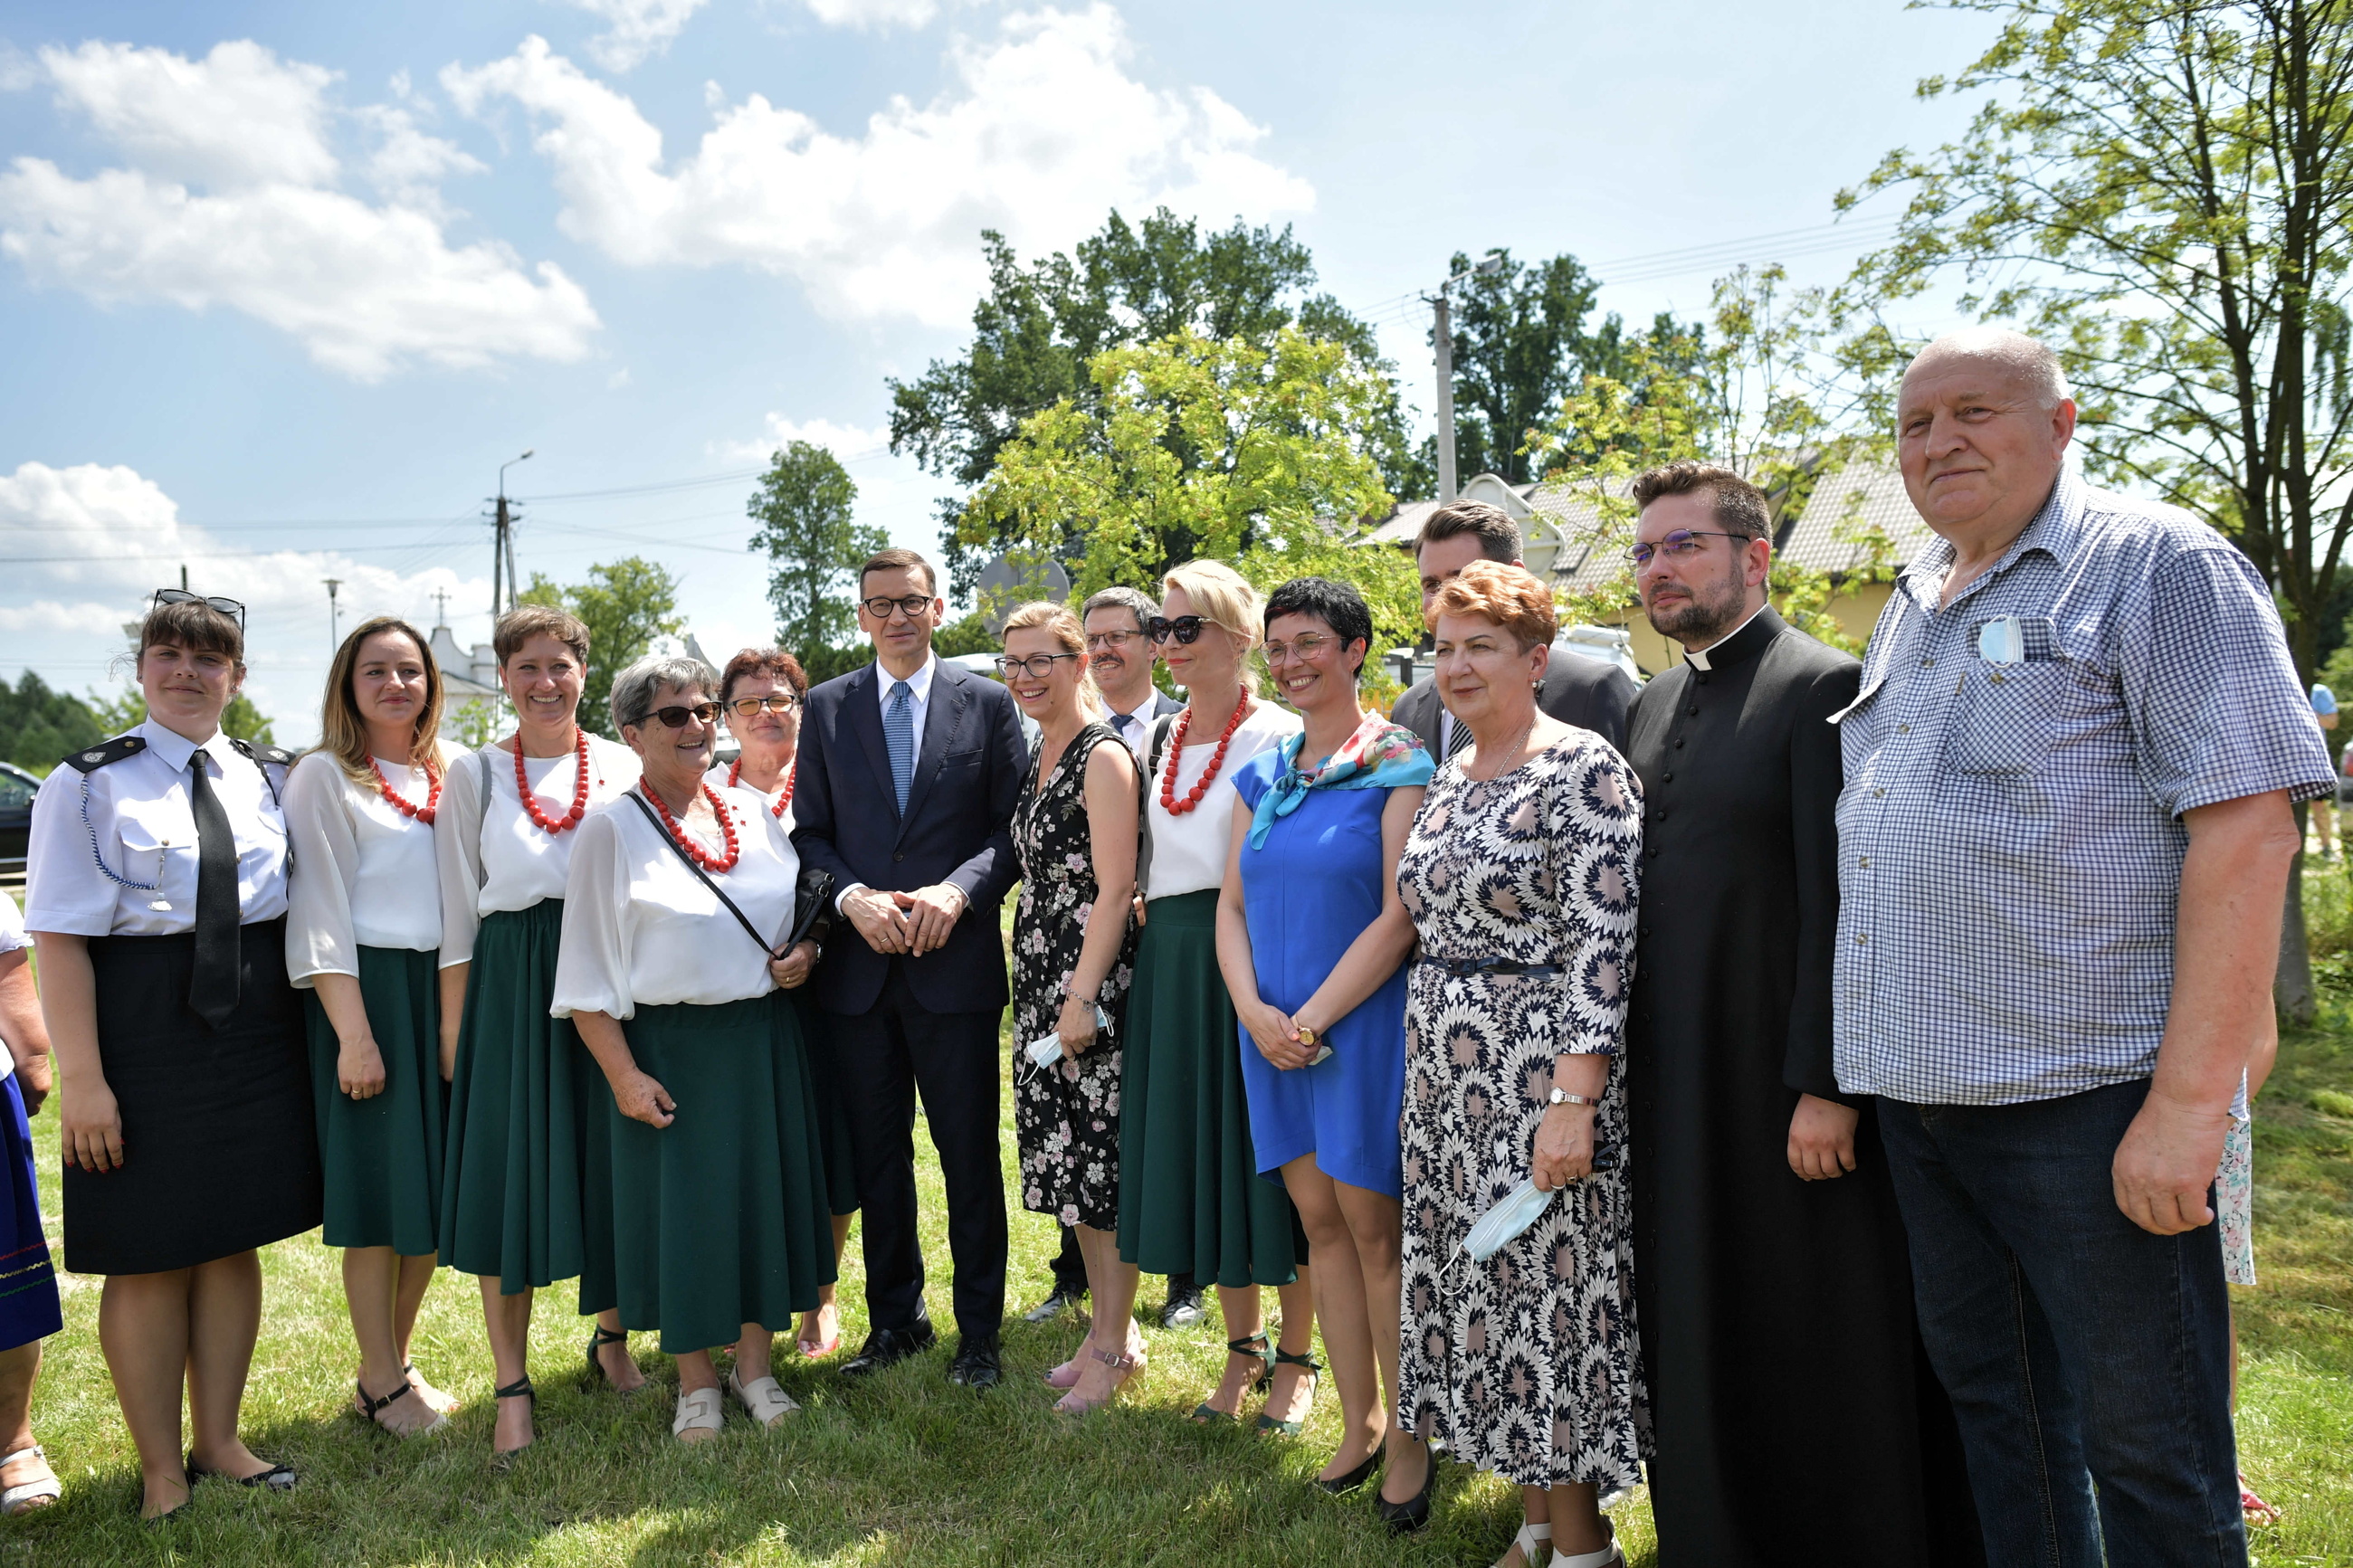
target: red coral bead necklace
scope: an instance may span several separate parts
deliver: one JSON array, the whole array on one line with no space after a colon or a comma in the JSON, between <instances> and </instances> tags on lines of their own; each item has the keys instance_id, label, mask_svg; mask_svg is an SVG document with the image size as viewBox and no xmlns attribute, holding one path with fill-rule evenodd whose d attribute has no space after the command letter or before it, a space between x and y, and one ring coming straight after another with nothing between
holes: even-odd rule
<instances>
[{"instance_id":1,"label":"red coral bead necklace","mask_svg":"<svg viewBox=\"0 0 2353 1568\"><path fill-rule=\"evenodd\" d=\"M1214 752L1201 777L1180 802L1175 793L1181 754L1194 711L1189 702L1177 719L1169 742L1167 761L1159 798L1162 805L1171 816L1181 816L1195 811L1219 775L1233 736L1254 705L1252 696L1244 689L1219 740Z\"/></svg>"},{"instance_id":2,"label":"red coral bead necklace","mask_svg":"<svg viewBox=\"0 0 2353 1568\"><path fill-rule=\"evenodd\" d=\"M516 784L521 802L528 817L552 837L575 827L586 813L590 791L589 738L586 730L575 725L575 751L577 758L577 777L573 802L567 813L561 818L550 818L539 806L528 779L520 732L517 736L514 754Z\"/></svg>"},{"instance_id":3,"label":"red coral bead necklace","mask_svg":"<svg viewBox=\"0 0 2353 1568\"><path fill-rule=\"evenodd\" d=\"M700 785L702 795L712 805L723 837L724 856L713 856L682 828L656 792L640 780L638 785L640 795L649 801L672 837L694 862L710 872L723 873L733 868L740 858L741 847L734 826L719 794L706 782Z\"/></svg>"},{"instance_id":4,"label":"red coral bead necklace","mask_svg":"<svg viewBox=\"0 0 2353 1568\"><path fill-rule=\"evenodd\" d=\"M371 756L370 761L382 797L400 814L430 827L434 824L442 790L442 774L428 763L425 770L428 782L428 799L420 806L404 798L393 787L376 760Z\"/></svg>"},{"instance_id":5,"label":"red coral bead necklace","mask_svg":"<svg viewBox=\"0 0 2353 1568\"><path fill-rule=\"evenodd\" d=\"M797 780L797 767L786 773L781 793L777 799L770 807L770 815L779 820L791 803ZM732 788L740 786L742 764L740 757L731 764L727 785Z\"/></svg>"}]
</instances>

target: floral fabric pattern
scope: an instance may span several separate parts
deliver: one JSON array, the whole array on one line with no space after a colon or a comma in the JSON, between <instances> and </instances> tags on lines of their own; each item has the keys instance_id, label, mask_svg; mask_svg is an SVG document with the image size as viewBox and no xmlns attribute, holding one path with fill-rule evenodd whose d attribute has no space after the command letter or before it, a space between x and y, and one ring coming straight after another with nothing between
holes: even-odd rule
<instances>
[{"instance_id":1,"label":"floral fabric pattern","mask_svg":"<svg viewBox=\"0 0 2353 1568\"><path fill-rule=\"evenodd\" d=\"M2225 1140L2215 1184L2215 1202L2227 1284L2252 1288L2257 1283L2252 1243L2252 1123L2248 1118L2236 1118Z\"/></svg>"},{"instance_id":2,"label":"floral fabric pattern","mask_svg":"<svg viewBox=\"0 0 2353 1568\"><path fill-rule=\"evenodd\" d=\"M1559 976L1455 975L1417 962L1409 979L1403 1115L1402 1404L1412 1429L1444 1441L1457 1459L1530 1486L1594 1483L1606 1492L1637 1484L1651 1430L1635 1315L1630 1192L1623 1164L1571 1185L1525 1233L1479 1265L1460 1250L1472 1222L1527 1176L1557 1052L1616 1054L1620 1047L1634 951L1642 803L1637 777L1601 738L1581 731L1496 780L1473 783L1451 762L1438 769L1399 859L1398 888L1428 957L1561 966ZM1627 1147L1625 1073L1613 1062L1596 1120L1597 1149Z\"/></svg>"},{"instance_id":3,"label":"floral fabric pattern","mask_svg":"<svg viewBox=\"0 0 2353 1568\"><path fill-rule=\"evenodd\" d=\"M1023 1207L1053 1215L1061 1223L1114 1230L1118 1218L1118 1130L1126 996L1133 978L1137 931L1131 918L1123 947L1096 998L1110 1022L1083 1054L1039 1069L1021 1053L1028 1045L1056 1029L1098 893L1084 792L1087 761L1099 744L1124 745L1105 725L1083 726L1042 782L1036 759L1011 826L1023 873L1013 929L1016 1115Z\"/></svg>"}]
</instances>

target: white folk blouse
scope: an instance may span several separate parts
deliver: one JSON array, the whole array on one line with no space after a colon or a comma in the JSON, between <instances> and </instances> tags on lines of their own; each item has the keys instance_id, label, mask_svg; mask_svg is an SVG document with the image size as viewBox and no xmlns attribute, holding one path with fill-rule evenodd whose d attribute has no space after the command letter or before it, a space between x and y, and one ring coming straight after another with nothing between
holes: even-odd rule
<instances>
[{"instance_id":1,"label":"white folk blouse","mask_svg":"<svg viewBox=\"0 0 2353 1568\"><path fill-rule=\"evenodd\" d=\"M197 837L187 782L191 761L201 750L214 792L228 820L237 852L240 921L248 924L279 918L288 910L288 840L283 814L264 766L237 752L227 736L217 732L201 747L151 719L132 731L146 742L142 751L85 774L67 763L57 767L43 783L35 801L29 837L25 921L29 930L86 936L178 934L194 930L198 869Z\"/></svg>"},{"instance_id":2,"label":"white folk blouse","mask_svg":"<svg viewBox=\"0 0 2353 1568\"><path fill-rule=\"evenodd\" d=\"M704 783L723 793L731 787L729 782L730 765L716 765L705 773ZM779 817L781 826L788 837L796 825L794 809L786 804ZM781 784L776 791L762 792L773 814L783 789ZM731 786L747 791L754 787L746 784Z\"/></svg>"},{"instance_id":3,"label":"white folk blouse","mask_svg":"<svg viewBox=\"0 0 2353 1568\"><path fill-rule=\"evenodd\" d=\"M295 986L309 989L319 973L357 975L359 947L429 952L438 948L442 921L434 828L398 811L373 784L355 784L332 754L315 751L298 763L288 780L284 813L294 859L286 944L289 978ZM405 762L376 758L375 764L396 793L420 808L431 799L430 776Z\"/></svg>"},{"instance_id":4,"label":"white folk blouse","mask_svg":"<svg viewBox=\"0 0 2353 1568\"><path fill-rule=\"evenodd\" d=\"M587 820L560 835L550 835L527 816L516 793L513 753L492 744L454 763L445 786L435 831L441 902L440 967L470 963L480 920L490 913L526 910L544 900L564 897L570 858ZM639 760L628 747L592 735L589 740L590 811L617 798L638 778ZM578 774L575 752L524 760L526 774L543 815L558 821L570 810ZM487 812L480 791L486 763L490 790Z\"/></svg>"},{"instance_id":5,"label":"white folk blouse","mask_svg":"<svg viewBox=\"0 0 2353 1568\"><path fill-rule=\"evenodd\" d=\"M782 826L767 813L768 801L756 791L741 787L717 793L734 825L742 855L732 870L708 873L770 944L764 950L694 873L659 823L626 799L597 809L582 824L572 857L551 1012L557 1018L591 1010L626 1020L641 1005L718 1005L764 994L775 988L768 952L788 934L800 863ZM715 855L724 845L697 837Z\"/></svg>"},{"instance_id":6,"label":"white folk blouse","mask_svg":"<svg viewBox=\"0 0 2353 1568\"><path fill-rule=\"evenodd\" d=\"M1160 770L1146 781L1146 826L1151 845L1147 900L1220 888L1229 858L1236 789L1233 781L1241 764L1303 728L1301 718L1270 700L1261 698L1235 731L1217 777L1193 811L1175 816L1159 803L1168 759L1165 748ZM1217 750L1214 735L1207 745L1189 745L1179 752L1175 795L1182 802L1207 770Z\"/></svg>"}]
</instances>

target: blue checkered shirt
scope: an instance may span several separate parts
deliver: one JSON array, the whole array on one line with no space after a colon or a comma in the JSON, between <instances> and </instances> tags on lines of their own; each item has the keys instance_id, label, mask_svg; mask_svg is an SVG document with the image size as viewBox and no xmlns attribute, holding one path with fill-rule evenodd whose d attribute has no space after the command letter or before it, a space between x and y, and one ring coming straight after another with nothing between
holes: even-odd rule
<instances>
[{"instance_id":1,"label":"blue checkered shirt","mask_svg":"<svg viewBox=\"0 0 2353 1568\"><path fill-rule=\"evenodd\" d=\"M2168 1016L2186 810L2280 789L2301 800L2330 794L2334 775L2268 591L2249 560L2212 530L2179 510L2092 489L2071 471L1999 563L1941 609L1937 602L1954 552L1938 538L1905 568L1873 632L1857 700L1840 716L1845 782L1839 803L1840 909L1834 1009L1835 1072L1842 1090L1929 1104L2002 1104L2060 1097L2151 1075ZM1979 657L1981 627L2000 616L2018 619L2024 660L1992 664Z\"/></svg>"}]
</instances>

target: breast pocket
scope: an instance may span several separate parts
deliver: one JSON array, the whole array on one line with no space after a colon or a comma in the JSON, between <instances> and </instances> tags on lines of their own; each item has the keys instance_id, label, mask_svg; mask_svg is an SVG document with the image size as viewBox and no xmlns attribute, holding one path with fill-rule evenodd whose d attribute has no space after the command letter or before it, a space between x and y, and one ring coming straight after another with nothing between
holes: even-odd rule
<instances>
[{"instance_id":1,"label":"breast pocket","mask_svg":"<svg viewBox=\"0 0 2353 1568\"><path fill-rule=\"evenodd\" d=\"M194 828L169 801L117 803L114 819L116 845L100 847L102 858L124 881L152 889L162 883L168 857L177 848L194 854Z\"/></svg>"},{"instance_id":2,"label":"breast pocket","mask_svg":"<svg viewBox=\"0 0 2353 1568\"><path fill-rule=\"evenodd\" d=\"M985 749L975 749L948 752L943 756L941 765L944 773L952 773L961 769L977 769L986 754Z\"/></svg>"},{"instance_id":3,"label":"breast pocket","mask_svg":"<svg viewBox=\"0 0 2353 1568\"><path fill-rule=\"evenodd\" d=\"M1966 668L1957 700L1962 707L1948 732L1946 759L1952 771L1967 774L2019 776L2032 773L2051 752L2062 731L2063 716L2084 682L2072 660L2056 657L2000 664L1973 659Z\"/></svg>"}]
</instances>

